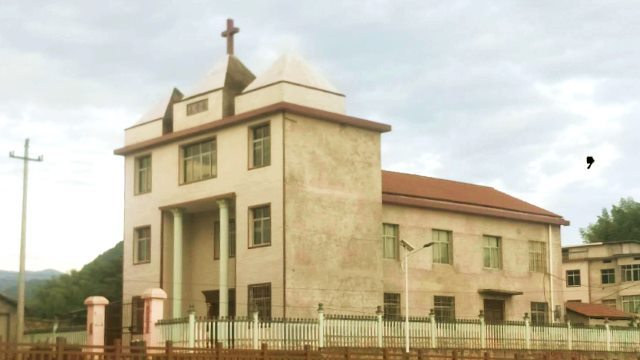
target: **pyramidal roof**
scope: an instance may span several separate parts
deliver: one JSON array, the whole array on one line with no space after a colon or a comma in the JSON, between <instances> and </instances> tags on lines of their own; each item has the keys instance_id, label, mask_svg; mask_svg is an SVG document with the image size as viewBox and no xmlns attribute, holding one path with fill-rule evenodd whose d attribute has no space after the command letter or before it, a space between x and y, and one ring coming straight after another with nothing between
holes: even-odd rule
<instances>
[{"instance_id":1,"label":"pyramidal roof","mask_svg":"<svg viewBox=\"0 0 640 360\"><path fill-rule=\"evenodd\" d=\"M269 69L259 76L244 89L243 93L276 83L284 81L335 93L342 94L328 80L313 67L309 64L299 55L293 52L288 52L278 59Z\"/></svg>"},{"instance_id":2,"label":"pyramidal roof","mask_svg":"<svg viewBox=\"0 0 640 360\"><path fill-rule=\"evenodd\" d=\"M176 88L174 88L171 93L156 104L141 117L134 125L139 125L159 119L164 118L167 111L174 101L178 101L183 98L183 94Z\"/></svg>"},{"instance_id":3,"label":"pyramidal roof","mask_svg":"<svg viewBox=\"0 0 640 360\"><path fill-rule=\"evenodd\" d=\"M235 76L237 72L247 74L253 78L255 77L238 58L233 55L226 55L223 59L214 65L211 69L188 93L185 97L189 97L222 88L231 80L230 78Z\"/></svg>"}]
</instances>

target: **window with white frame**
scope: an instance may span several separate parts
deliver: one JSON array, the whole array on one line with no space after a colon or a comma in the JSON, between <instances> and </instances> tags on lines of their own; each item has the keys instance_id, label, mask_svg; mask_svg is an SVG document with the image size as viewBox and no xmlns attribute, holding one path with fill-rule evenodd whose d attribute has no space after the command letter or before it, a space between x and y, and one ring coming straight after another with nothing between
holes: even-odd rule
<instances>
[{"instance_id":1,"label":"window with white frame","mask_svg":"<svg viewBox=\"0 0 640 360\"><path fill-rule=\"evenodd\" d=\"M203 112L208 110L208 99L205 99L197 101L187 104L186 108L187 116Z\"/></svg>"},{"instance_id":2,"label":"window with white frame","mask_svg":"<svg viewBox=\"0 0 640 360\"><path fill-rule=\"evenodd\" d=\"M621 298L623 307L623 311L629 313L640 313L640 295L634 295L630 296L622 296Z\"/></svg>"},{"instance_id":3,"label":"window with white frame","mask_svg":"<svg viewBox=\"0 0 640 360\"><path fill-rule=\"evenodd\" d=\"M262 206L250 208L251 224L251 247L269 245L271 242L271 226L270 205L264 205Z\"/></svg>"},{"instance_id":4,"label":"window with white frame","mask_svg":"<svg viewBox=\"0 0 640 360\"><path fill-rule=\"evenodd\" d=\"M151 191L152 180L151 169L151 155L146 155L135 158L135 194L140 194L147 193Z\"/></svg>"},{"instance_id":5,"label":"window with white frame","mask_svg":"<svg viewBox=\"0 0 640 360\"><path fill-rule=\"evenodd\" d=\"M254 168L262 167L270 165L270 124L265 124L249 128L250 129L252 149L251 154L251 167Z\"/></svg>"},{"instance_id":6,"label":"window with white frame","mask_svg":"<svg viewBox=\"0 0 640 360\"><path fill-rule=\"evenodd\" d=\"M435 318L437 322L450 322L455 320L455 297L449 296L434 296L434 310Z\"/></svg>"},{"instance_id":7,"label":"window with white frame","mask_svg":"<svg viewBox=\"0 0 640 360\"><path fill-rule=\"evenodd\" d=\"M496 236L483 235L483 266L486 268L499 269L502 267L501 258L501 238Z\"/></svg>"},{"instance_id":8,"label":"window with white frame","mask_svg":"<svg viewBox=\"0 0 640 360\"><path fill-rule=\"evenodd\" d=\"M150 245L151 239L150 232L150 226L146 226L134 229L134 263L137 264L142 263L146 263L150 262Z\"/></svg>"},{"instance_id":9,"label":"window with white frame","mask_svg":"<svg viewBox=\"0 0 640 360\"><path fill-rule=\"evenodd\" d=\"M528 241L529 249L529 271L536 272L546 272L546 247L544 242L538 241Z\"/></svg>"},{"instance_id":10,"label":"window with white frame","mask_svg":"<svg viewBox=\"0 0 640 360\"><path fill-rule=\"evenodd\" d=\"M260 319L266 320L271 318L271 282L266 284L248 285L248 314L252 313L254 309L258 311L258 315Z\"/></svg>"},{"instance_id":11,"label":"window with white frame","mask_svg":"<svg viewBox=\"0 0 640 360\"><path fill-rule=\"evenodd\" d=\"M398 237L399 233L399 225L395 224L391 224L383 223L383 258L392 259L397 259L399 250L399 241Z\"/></svg>"},{"instance_id":12,"label":"window with white frame","mask_svg":"<svg viewBox=\"0 0 640 360\"><path fill-rule=\"evenodd\" d=\"M581 281L580 270L567 270L566 273L566 282L568 287L575 286L581 286Z\"/></svg>"},{"instance_id":13,"label":"window with white frame","mask_svg":"<svg viewBox=\"0 0 640 360\"><path fill-rule=\"evenodd\" d=\"M640 264L632 264L630 265L622 265L621 267L622 279L623 282L632 281L639 281L640 279Z\"/></svg>"},{"instance_id":14,"label":"window with white frame","mask_svg":"<svg viewBox=\"0 0 640 360\"><path fill-rule=\"evenodd\" d=\"M452 232L450 231L432 229L433 253L433 263L452 264L453 259L452 252Z\"/></svg>"},{"instance_id":15,"label":"window with white frame","mask_svg":"<svg viewBox=\"0 0 640 360\"><path fill-rule=\"evenodd\" d=\"M531 302L531 324L536 325L540 325L547 324L549 320L548 313L548 302Z\"/></svg>"},{"instance_id":16,"label":"window with white frame","mask_svg":"<svg viewBox=\"0 0 640 360\"><path fill-rule=\"evenodd\" d=\"M397 320L401 318L401 312L400 293L386 293L385 291L383 301L384 307L383 312L384 310L384 318L388 320Z\"/></svg>"},{"instance_id":17,"label":"window with white frame","mask_svg":"<svg viewBox=\"0 0 640 360\"><path fill-rule=\"evenodd\" d=\"M182 146L182 183L189 183L215 177L217 174L217 163L216 140L212 139L206 141L189 145Z\"/></svg>"},{"instance_id":18,"label":"window with white frame","mask_svg":"<svg viewBox=\"0 0 640 360\"><path fill-rule=\"evenodd\" d=\"M601 283L604 284L611 284L615 283L615 269L601 269Z\"/></svg>"}]
</instances>

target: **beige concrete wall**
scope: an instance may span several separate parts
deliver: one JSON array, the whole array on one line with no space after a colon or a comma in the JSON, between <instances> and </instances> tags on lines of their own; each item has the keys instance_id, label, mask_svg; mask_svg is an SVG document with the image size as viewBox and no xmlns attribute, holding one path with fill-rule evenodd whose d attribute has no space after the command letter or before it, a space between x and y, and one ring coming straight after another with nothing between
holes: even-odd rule
<instances>
[{"instance_id":1,"label":"beige concrete wall","mask_svg":"<svg viewBox=\"0 0 640 360\"><path fill-rule=\"evenodd\" d=\"M426 316L433 307L433 296L455 296L456 317L465 318L477 317L482 308L484 298L505 299L505 315L508 320L521 320L526 312L530 312L530 302L547 302L551 308L551 294L548 275L529 271L529 240L548 242L548 225L427 209L414 208L392 205L383 205L383 222L399 225L400 239L407 241L417 248L432 241L432 229L452 231L453 241L453 264L433 264L431 247L411 256L409 268L410 281L410 310L412 315ZM400 293L404 312L404 275L400 267L400 260L384 259L384 291ZM498 270L483 268L483 235L494 235L502 238L502 269ZM478 289L493 289L513 291L521 291L525 294L505 298L480 295ZM559 228L555 225L552 229L554 239L552 249L556 254L560 254L560 243ZM555 304L562 305L561 284L555 281L554 286ZM560 270L560 257L556 257L551 268L552 273L557 274ZM382 247L381 239L377 246ZM400 255L404 254L402 249Z\"/></svg>"},{"instance_id":2,"label":"beige concrete wall","mask_svg":"<svg viewBox=\"0 0 640 360\"><path fill-rule=\"evenodd\" d=\"M200 125L212 121L221 119L223 114L223 93L222 88L218 90L214 91L190 98L177 102L173 106L173 131L175 132ZM187 105L204 99L208 99L208 110L203 112L187 116Z\"/></svg>"},{"instance_id":3,"label":"beige concrete wall","mask_svg":"<svg viewBox=\"0 0 640 360\"><path fill-rule=\"evenodd\" d=\"M140 125L129 128L125 130L125 145L129 145L162 136L163 132L163 126L162 119L159 119Z\"/></svg>"},{"instance_id":4,"label":"beige concrete wall","mask_svg":"<svg viewBox=\"0 0 640 360\"><path fill-rule=\"evenodd\" d=\"M380 137L379 133L288 114L285 119L285 190L286 262L286 300L288 317L302 317L315 316L318 303L324 303L326 313L373 314L382 294L382 271L381 250L378 244L381 237L381 202Z\"/></svg>"},{"instance_id":5,"label":"beige concrete wall","mask_svg":"<svg viewBox=\"0 0 640 360\"><path fill-rule=\"evenodd\" d=\"M172 267L173 217L167 210L163 216L160 207L168 206L235 192L235 215L237 230L237 244L235 266L242 269L231 284L237 284L238 315L246 314L247 285L271 281L273 289L282 289L282 122L281 115L260 118L255 121L158 147L151 150L126 156L125 163L125 216L124 233L125 243L124 266L124 301L129 302L132 296L141 294L146 288L160 286L160 233L164 233L163 286L171 300ZM184 267L185 285L183 295L183 312L193 301L199 315L204 315L205 311L201 289L217 289L217 272L213 272L217 262L213 260L213 244L212 229L217 205L212 200L209 205L187 206L184 223ZM180 151L182 145L217 137L217 177L184 185L179 185ZM265 203L270 203L272 215L272 246L248 250L248 207ZM250 170L248 166L249 127L266 122L271 123L271 166ZM134 195L134 157L148 153L152 155L152 191L146 194ZM145 225L151 225L151 262L147 264L133 265L133 228ZM282 309L282 291L273 291L274 316L278 316L277 308ZM164 216L164 229L161 231L161 220ZM170 312L170 299L165 311ZM207 270L199 271L201 265ZM235 276L232 270L229 276ZM229 264L234 267L234 260Z\"/></svg>"},{"instance_id":6,"label":"beige concrete wall","mask_svg":"<svg viewBox=\"0 0 640 360\"><path fill-rule=\"evenodd\" d=\"M0 299L0 338L0 342L5 341L16 341L16 336L17 318L16 307L7 303Z\"/></svg>"},{"instance_id":7,"label":"beige concrete wall","mask_svg":"<svg viewBox=\"0 0 640 360\"><path fill-rule=\"evenodd\" d=\"M288 83L281 82L267 86L263 88L240 95L235 98L236 105L236 113L240 113L245 112L276 103L283 102L287 102L338 113L345 114L345 97L331 93Z\"/></svg>"}]
</instances>

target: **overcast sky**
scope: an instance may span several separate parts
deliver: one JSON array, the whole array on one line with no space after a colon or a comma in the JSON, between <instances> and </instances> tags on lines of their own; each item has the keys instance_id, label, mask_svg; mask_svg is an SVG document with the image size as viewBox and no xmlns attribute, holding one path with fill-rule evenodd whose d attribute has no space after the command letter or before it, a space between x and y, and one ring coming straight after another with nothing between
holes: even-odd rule
<instances>
[{"instance_id":1,"label":"overcast sky","mask_svg":"<svg viewBox=\"0 0 640 360\"><path fill-rule=\"evenodd\" d=\"M80 267L123 238L123 160L111 152L123 144L124 130L175 86L186 91L225 54L225 42L220 36L227 17L233 17L241 30L236 37L236 55L256 74L260 74L283 52L294 49L320 70L347 98L347 114L392 124L393 131L382 136L382 163L386 169L489 185L564 216L572 225L562 229L563 245L580 243L579 229L594 221L602 209L629 195L640 200L640 46L640 3L636 1L354 1L174 1L0 0L0 152L0 269L17 270L19 253L22 163L6 156L11 149L22 155L24 138L31 137L33 155L44 154L44 163L31 163L30 179L27 270L53 268L64 271ZM585 156L593 155L597 162L587 171Z\"/></svg>"}]
</instances>

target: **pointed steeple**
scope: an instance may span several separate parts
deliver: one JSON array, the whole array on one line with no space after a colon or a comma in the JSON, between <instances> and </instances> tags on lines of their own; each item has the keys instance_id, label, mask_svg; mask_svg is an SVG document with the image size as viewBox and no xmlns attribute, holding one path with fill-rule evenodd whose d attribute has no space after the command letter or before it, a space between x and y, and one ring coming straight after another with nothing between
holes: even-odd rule
<instances>
[{"instance_id":1,"label":"pointed steeple","mask_svg":"<svg viewBox=\"0 0 640 360\"><path fill-rule=\"evenodd\" d=\"M334 86L319 72L311 65L306 62L300 55L294 52L288 52L282 56L266 71L255 79L243 92L247 92L272 84L279 82L287 82L312 88L342 95L338 89Z\"/></svg>"},{"instance_id":2,"label":"pointed steeple","mask_svg":"<svg viewBox=\"0 0 640 360\"><path fill-rule=\"evenodd\" d=\"M163 133L171 132L173 115L172 107L175 102L182 101L183 95L177 88L173 88L172 92L157 103L144 114L139 121L133 125L136 126L161 119L163 120Z\"/></svg>"}]
</instances>

